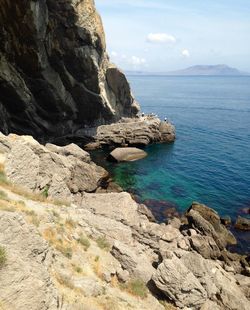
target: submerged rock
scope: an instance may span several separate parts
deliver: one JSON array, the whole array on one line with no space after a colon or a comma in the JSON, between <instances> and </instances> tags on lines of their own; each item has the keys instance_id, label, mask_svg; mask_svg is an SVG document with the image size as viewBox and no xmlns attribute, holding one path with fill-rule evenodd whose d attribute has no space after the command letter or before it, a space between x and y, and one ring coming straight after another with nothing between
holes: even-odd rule
<instances>
[{"instance_id":1,"label":"submerged rock","mask_svg":"<svg viewBox=\"0 0 250 310\"><path fill-rule=\"evenodd\" d=\"M134 161L145 158L147 155L148 154L144 151L140 149L133 147L127 147L125 148L117 148L111 152L108 158L109 160L114 161L120 162L125 161Z\"/></svg>"},{"instance_id":2,"label":"submerged rock","mask_svg":"<svg viewBox=\"0 0 250 310\"><path fill-rule=\"evenodd\" d=\"M238 216L237 220L235 224L235 228L241 230L249 231L250 229L250 219L239 216Z\"/></svg>"}]
</instances>

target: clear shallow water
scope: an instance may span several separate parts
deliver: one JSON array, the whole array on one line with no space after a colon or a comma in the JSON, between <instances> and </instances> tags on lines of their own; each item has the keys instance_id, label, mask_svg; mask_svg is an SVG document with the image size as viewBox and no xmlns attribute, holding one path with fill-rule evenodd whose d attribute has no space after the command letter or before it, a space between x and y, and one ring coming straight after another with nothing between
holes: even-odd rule
<instances>
[{"instance_id":1,"label":"clear shallow water","mask_svg":"<svg viewBox=\"0 0 250 310\"><path fill-rule=\"evenodd\" d=\"M147 147L148 157L142 160L130 163L115 164L108 164L108 168L113 175L115 180L126 190L135 192L141 202L147 202L160 220L164 219L164 202L177 207L178 211L182 212L186 210L193 201L199 201L215 209L222 215L229 215L234 219L240 214L245 216L242 210L250 206L250 77L182 77L128 76L135 96L140 103L143 112L156 114L161 118L167 117L175 124L177 132L177 139L175 143L170 145L154 145ZM243 247L250 252L249 233L244 233L241 238Z\"/></svg>"}]
</instances>

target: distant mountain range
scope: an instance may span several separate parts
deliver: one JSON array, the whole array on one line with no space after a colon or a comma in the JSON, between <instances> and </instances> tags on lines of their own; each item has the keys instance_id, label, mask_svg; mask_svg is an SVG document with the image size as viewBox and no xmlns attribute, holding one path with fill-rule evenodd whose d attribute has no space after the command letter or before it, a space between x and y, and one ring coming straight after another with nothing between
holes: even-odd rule
<instances>
[{"instance_id":1,"label":"distant mountain range","mask_svg":"<svg viewBox=\"0 0 250 310\"><path fill-rule=\"evenodd\" d=\"M151 72L129 71L125 72L129 75L162 75L181 76L237 76L250 75L250 73L244 72L239 70L235 68L230 67L226 65L197 65L181 70L166 72Z\"/></svg>"}]
</instances>

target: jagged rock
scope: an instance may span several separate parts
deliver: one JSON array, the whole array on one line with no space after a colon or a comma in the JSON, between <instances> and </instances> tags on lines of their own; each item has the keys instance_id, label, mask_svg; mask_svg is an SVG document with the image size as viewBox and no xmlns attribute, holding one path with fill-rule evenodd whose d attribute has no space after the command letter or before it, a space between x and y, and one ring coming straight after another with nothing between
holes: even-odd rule
<instances>
[{"instance_id":1,"label":"jagged rock","mask_svg":"<svg viewBox=\"0 0 250 310\"><path fill-rule=\"evenodd\" d=\"M142 254L138 255L137 251L134 249L129 248L127 245L121 243L116 241L114 244L111 252L114 257L120 262L124 270L127 270L133 277L142 279L145 283L149 282L155 270L152 266L149 261L144 254Z\"/></svg>"},{"instance_id":2,"label":"jagged rock","mask_svg":"<svg viewBox=\"0 0 250 310\"><path fill-rule=\"evenodd\" d=\"M159 128L159 130L161 134L161 141L165 142L166 141L170 142L175 140L175 129L173 125L171 123L167 122L161 122Z\"/></svg>"},{"instance_id":3,"label":"jagged rock","mask_svg":"<svg viewBox=\"0 0 250 310\"><path fill-rule=\"evenodd\" d=\"M181 261L192 273L200 282L205 289L209 298L214 301L218 304L222 306L222 309L248 309L250 303L244 295L241 289L237 286L236 281L233 275L226 272L222 268L217 262L210 260L204 259L200 254L188 252L180 258Z\"/></svg>"},{"instance_id":4,"label":"jagged rock","mask_svg":"<svg viewBox=\"0 0 250 310\"><path fill-rule=\"evenodd\" d=\"M50 196L60 199L65 199L70 202L71 195L84 192L93 192L98 188L102 179L107 177L108 173L102 168L95 165L90 159L89 154L79 148L74 144L62 148L50 145L48 149L40 144L32 138L27 136L22 136L10 135L6 138L10 144L10 148L5 163L5 172L10 181L29 190L41 191L46 190ZM53 149L56 152L49 151Z\"/></svg>"},{"instance_id":5,"label":"jagged rock","mask_svg":"<svg viewBox=\"0 0 250 310\"><path fill-rule=\"evenodd\" d=\"M144 204L138 204L138 212L141 214L145 215L151 223L152 222L156 222L156 220L151 210L147 208Z\"/></svg>"},{"instance_id":6,"label":"jagged rock","mask_svg":"<svg viewBox=\"0 0 250 310\"><path fill-rule=\"evenodd\" d=\"M20 214L0 211L0 244L5 247L7 255L7 261L5 266L1 268L0 277L1 286L0 287L0 297L2 309L25 310L35 310L39 309L44 310L48 309L57 310L57 292L53 284L49 271L50 264L52 263L52 252L48 245L44 240L32 226L27 224Z\"/></svg>"},{"instance_id":7,"label":"jagged rock","mask_svg":"<svg viewBox=\"0 0 250 310\"><path fill-rule=\"evenodd\" d=\"M110 153L108 158L113 161L121 162L124 161L133 161L141 159L146 157L147 155L148 154L144 151L134 147L128 147L124 148L117 148Z\"/></svg>"},{"instance_id":8,"label":"jagged rock","mask_svg":"<svg viewBox=\"0 0 250 310\"><path fill-rule=\"evenodd\" d=\"M14 132L24 134L31 134L35 137L46 140L62 136L77 137L77 132L87 126L94 126L116 121L123 116L132 117L136 115L139 108L131 94L130 87L123 73L110 63L106 50L105 37L101 20L95 8L93 0L66 0L56 1L48 0L34 1L30 0L20 1L2 0L0 13L0 129L5 133Z\"/></svg>"},{"instance_id":9,"label":"jagged rock","mask_svg":"<svg viewBox=\"0 0 250 310\"><path fill-rule=\"evenodd\" d=\"M235 238L231 232L227 230L225 226L221 224L220 218L217 212L211 209L204 205L197 203L193 203L189 209L187 213L187 217L189 221L190 225L191 225L196 229L200 231L203 235L207 236L211 236L215 241L219 248L222 249L228 244L236 244L237 242Z\"/></svg>"},{"instance_id":10,"label":"jagged rock","mask_svg":"<svg viewBox=\"0 0 250 310\"><path fill-rule=\"evenodd\" d=\"M241 230L249 231L250 229L250 219L239 216L238 216L237 220L235 224L235 228Z\"/></svg>"},{"instance_id":11,"label":"jagged rock","mask_svg":"<svg viewBox=\"0 0 250 310\"><path fill-rule=\"evenodd\" d=\"M89 163L91 162L90 154L82 149L78 146L77 145L72 143L63 147L57 146L53 144L48 143L44 146L50 151L67 157L70 156L72 156L84 162Z\"/></svg>"},{"instance_id":12,"label":"jagged rock","mask_svg":"<svg viewBox=\"0 0 250 310\"><path fill-rule=\"evenodd\" d=\"M220 257L221 256L221 252L219 248L213 238L209 236L205 237L200 235L197 235L190 238L190 242L193 249L194 249L205 258L210 258L215 259Z\"/></svg>"},{"instance_id":13,"label":"jagged rock","mask_svg":"<svg viewBox=\"0 0 250 310\"><path fill-rule=\"evenodd\" d=\"M173 257L164 260L159 266L156 272L153 276L153 280L157 288L159 289L171 300L179 307L189 307L193 309L200 309L201 305L204 304L207 298L207 294L206 292L198 280L191 271L187 269L177 257L173 255Z\"/></svg>"},{"instance_id":14,"label":"jagged rock","mask_svg":"<svg viewBox=\"0 0 250 310\"><path fill-rule=\"evenodd\" d=\"M123 119L119 122L114 124L108 125L103 125L98 127L95 137L96 141L102 146L108 145L112 145L116 146L119 145L124 146L131 145L129 146L138 145L147 145L154 142L173 142L175 135L175 131L174 127L170 124L172 130L171 139L169 139L169 135L163 137L160 131L161 122L158 118L150 116L145 117L138 118L132 119Z\"/></svg>"},{"instance_id":15,"label":"jagged rock","mask_svg":"<svg viewBox=\"0 0 250 310\"><path fill-rule=\"evenodd\" d=\"M247 298L250 299L250 278L249 276L247 277L240 274L239 274L235 275L235 276L237 283L240 287L244 293Z\"/></svg>"}]
</instances>

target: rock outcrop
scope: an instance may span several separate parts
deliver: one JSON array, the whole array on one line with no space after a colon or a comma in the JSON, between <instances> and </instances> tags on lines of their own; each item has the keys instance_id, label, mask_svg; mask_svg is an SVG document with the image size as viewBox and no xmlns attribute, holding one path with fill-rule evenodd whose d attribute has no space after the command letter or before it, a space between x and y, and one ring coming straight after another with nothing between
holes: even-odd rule
<instances>
[{"instance_id":1,"label":"rock outcrop","mask_svg":"<svg viewBox=\"0 0 250 310\"><path fill-rule=\"evenodd\" d=\"M64 147L59 147L48 143L46 147L39 144L36 140L29 136L19 136L12 134L5 136L1 133L0 138L0 151L5 151L5 171L8 178L11 182L23 188L42 193L46 196L50 196L56 199L70 201L72 200L73 195L80 195L84 192L94 192L108 176L108 172L106 170L92 162L88 153L81 149L76 145L72 144Z\"/></svg>"},{"instance_id":2,"label":"rock outcrop","mask_svg":"<svg viewBox=\"0 0 250 310\"><path fill-rule=\"evenodd\" d=\"M250 306L249 296L249 263L245 257L227 252L226 245L235 241L233 237L220 222L218 214L204 205L194 203L187 213L189 223L182 226L179 220L172 219L169 224L152 222L152 216L127 193L88 193L84 175L92 165L88 154L74 145L59 147L50 144L45 147L29 137L7 136L2 135L0 139L1 167L3 162L10 180L16 181L20 175L27 188L33 189L40 181L39 175L44 173L42 180L53 180L53 176L58 173L66 178L60 188L70 192L71 203L66 206L57 206L48 200L43 203L33 201L11 192L15 185L0 185L0 245L5 247L10 256L20 253L21 260L31 264L32 268L25 273L26 268L19 268L22 278L31 277L36 285L38 276L42 271L39 294L36 301L39 305L46 299L52 310L56 298L60 309L77 309L76 305L88 305L89 299L99 304L93 309L99 309L100 304L105 303L106 309L113 308L121 310L127 309L130 303L132 309L149 309L162 310L163 308L154 296L174 304L177 309L217 309L248 310ZM144 283L153 294L148 293L148 299L139 298L135 299L121 291L116 284L118 280L123 283L121 287L126 289L134 279L138 285ZM8 291L15 292L21 285L16 277L11 283L7 282L0 289L0 299L9 302ZM2 267L0 278L10 282L12 260L7 261L7 265ZM78 173L72 174L68 180L68 171L83 163ZM30 296L25 287L21 289L20 302L25 295ZM56 197L51 187L46 190L49 196ZM54 253L52 261L45 253ZM27 226L27 221L32 221L33 229ZM107 296L112 299L113 304L107 304ZM50 243L50 249L46 242L42 242L42 237ZM38 244L39 249L33 248L34 242ZM33 308L31 299L27 307ZM99 167L93 166L94 171L99 171ZM18 222L16 213L21 214L25 221L18 215ZM35 226L39 233L34 235ZM8 290L3 289L8 283ZM25 243L25 251L21 250ZM22 162L21 154L25 155Z\"/></svg>"},{"instance_id":3,"label":"rock outcrop","mask_svg":"<svg viewBox=\"0 0 250 310\"><path fill-rule=\"evenodd\" d=\"M93 135L95 139L95 147L112 146L145 146L151 143L162 142L169 143L175 141L175 127L170 123L160 121L160 119L154 116L150 115L146 116L130 119L132 118L122 118L119 122L109 125L103 125L98 127L96 132ZM91 143L89 146L91 147Z\"/></svg>"},{"instance_id":4,"label":"rock outcrop","mask_svg":"<svg viewBox=\"0 0 250 310\"><path fill-rule=\"evenodd\" d=\"M241 230L250 231L250 219L239 216L238 217L235 224L235 228Z\"/></svg>"},{"instance_id":5,"label":"rock outcrop","mask_svg":"<svg viewBox=\"0 0 250 310\"><path fill-rule=\"evenodd\" d=\"M36 138L46 141L52 138L67 136L75 137L78 131L86 127L109 123L119 120L123 116L132 117L138 113L138 106L131 94L130 87L123 73L110 63L106 50L104 33L101 20L95 8L93 0L63 0L59 1L49 0L41 0L37 1L29 0L1 0L0 5L0 130L6 134L10 133L29 134Z\"/></svg>"},{"instance_id":6,"label":"rock outcrop","mask_svg":"<svg viewBox=\"0 0 250 310\"><path fill-rule=\"evenodd\" d=\"M1 268L0 275L1 286L0 287L0 309L27 310L27 309L34 310L43 310L47 309L54 310L58 309L57 304L57 299L58 295L49 272L49 268L53 260L53 252L49 247L48 243L40 236L35 228L25 222L24 218L17 213L7 212L0 211L0 245L6 248L7 261L5 267Z\"/></svg>"}]
</instances>

